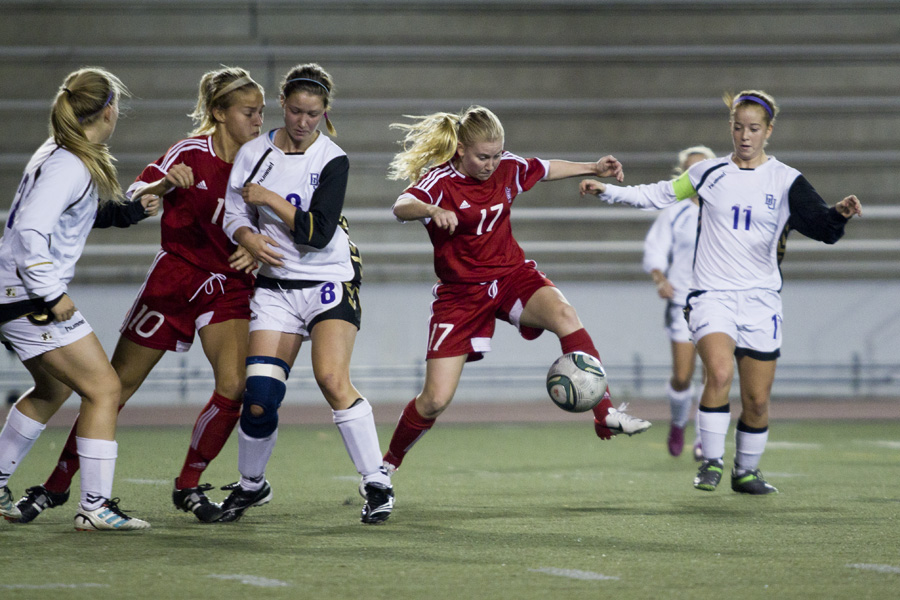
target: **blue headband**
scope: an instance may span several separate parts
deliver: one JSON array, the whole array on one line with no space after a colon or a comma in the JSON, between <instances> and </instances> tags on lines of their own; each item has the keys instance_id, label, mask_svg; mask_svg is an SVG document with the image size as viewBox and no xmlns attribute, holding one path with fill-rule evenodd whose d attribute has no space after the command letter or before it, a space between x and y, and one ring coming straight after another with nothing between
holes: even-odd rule
<instances>
[{"instance_id":1,"label":"blue headband","mask_svg":"<svg viewBox=\"0 0 900 600\"><path fill-rule=\"evenodd\" d=\"M308 78L294 78L296 79L291 79L285 82L285 88L290 83L300 81L312 82L320 86L325 90L327 94L330 94L330 90L320 81Z\"/></svg>"},{"instance_id":2,"label":"blue headband","mask_svg":"<svg viewBox=\"0 0 900 600\"><path fill-rule=\"evenodd\" d=\"M113 98L114 92L111 88L108 97L102 107L96 111L87 115L78 118L78 122L81 123L90 118L98 114L106 108L110 103ZM66 88L63 88L71 98L72 92Z\"/></svg>"},{"instance_id":3,"label":"blue headband","mask_svg":"<svg viewBox=\"0 0 900 600\"><path fill-rule=\"evenodd\" d=\"M754 102L762 106L768 114L770 118L775 118L772 110L768 103L761 99L754 96L744 95L739 97L734 101L733 106L735 106L739 103L743 101L749 101Z\"/></svg>"}]
</instances>

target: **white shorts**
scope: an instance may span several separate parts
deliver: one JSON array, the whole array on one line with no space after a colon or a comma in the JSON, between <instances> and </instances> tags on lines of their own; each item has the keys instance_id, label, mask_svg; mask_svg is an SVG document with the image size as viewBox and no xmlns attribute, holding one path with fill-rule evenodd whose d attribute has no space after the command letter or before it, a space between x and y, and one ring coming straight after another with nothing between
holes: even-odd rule
<instances>
[{"instance_id":1,"label":"white shorts","mask_svg":"<svg viewBox=\"0 0 900 600\"><path fill-rule=\"evenodd\" d=\"M296 334L308 340L313 324L324 319L339 319L349 321L359 329L361 309L359 305L358 290L353 283L325 282L308 288L296 289L282 289L256 288L250 303L251 316L249 326L251 331L268 330Z\"/></svg>"},{"instance_id":2,"label":"white shorts","mask_svg":"<svg viewBox=\"0 0 900 600\"><path fill-rule=\"evenodd\" d=\"M687 321L684 316L683 305L668 302L666 306L665 317L665 330L671 342L682 343L691 343L691 333L688 327Z\"/></svg>"},{"instance_id":3,"label":"white shorts","mask_svg":"<svg viewBox=\"0 0 900 600\"><path fill-rule=\"evenodd\" d=\"M735 356L748 356L760 360L774 360L779 357L782 338L783 308L780 294L771 290L755 289L740 291L708 291L688 298L690 313L689 327L695 344L707 334L715 332L725 333L735 340Z\"/></svg>"},{"instance_id":4,"label":"white shorts","mask_svg":"<svg viewBox=\"0 0 900 600\"><path fill-rule=\"evenodd\" d=\"M47 324L39 325L32 323L28 318L24 316L0 325L0 340L8 343L22 361L38 356L52 350L67 346L88 335L93 331L90 325L77 309L72 318L64 322L51 322Z\"/></svg>"}]
</instances>

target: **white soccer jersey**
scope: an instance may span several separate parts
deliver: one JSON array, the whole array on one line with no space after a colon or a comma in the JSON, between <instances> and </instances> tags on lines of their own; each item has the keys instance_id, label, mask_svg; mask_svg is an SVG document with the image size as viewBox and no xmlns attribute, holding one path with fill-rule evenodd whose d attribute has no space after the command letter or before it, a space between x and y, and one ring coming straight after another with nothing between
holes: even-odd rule
<instances>
[{"instance_id":1,"label":"white soccer jersey","mask_svg":"<svg viewBox=\"0 0 900 600\"><path fill-rule=\"evenodd\" d=\"M68 150L57 145L51 137L38 149L28 163L9 213L3 237L0 241L0 284L3 290L0 303L9 304L28 299L54 300L65 293L94 222L98 208L97 190L84 163Z\"/></svg>"},{"instance_id":2,"label":"white soccer jersey","mask_svg":"<svg viewBox=\"0 0 900 600\"><path fill-rule=\"evenodd\" d=\"M772 157L755 169L742 169L728 156L702 161L693 165L676 180L629 187L607 185L601 200L631 204L635 206L663 208L694 195L700 196L700 221L691 288L695 290L745 290L758 288L781 291L782 279L779 265L783 247L780 243L788 225L809 237L832 244L842 236L846 219L827 207L822 199L796 169L787 166Z\"/></svg>"},{"instance_id":3,"label":"white soccer jersey","mask_svg":"<svg viewBox=\"0 0 900 600\"><path fill-rule=\"evenodd\" d=\"M670 207L661 212L648 232L644 242L643 270L648 273L658 269L665 274L673 288L674 294L671 300L674 304L684 305L692 280L693 260L697 237L699 207L688 199Z\"/></svg>"},{"instance_id":4,"label":"white soccer jersey","mask_svg":"<svg viewBox=\"0 0 900 600\"><path fill-rule=\"evenodd\" d=\"M240 149L233 166L226 193L224 231L234 241L234 231L245 226L268 236L279 244L278 252L284 255L281 268L262 263L259 274L274 279L317 281L349 281L354 277L348 235L338 224L343 203L346 180L347 158L343 150L322 132L305 153L285 153L273 143L274 130L247 143ZM272 211L244 203L240 192L245 183L257 183L285 198L299 209L295 226L289 229ZM320 244L313 241L325 235Z\"/></svg>"}]
</instances>

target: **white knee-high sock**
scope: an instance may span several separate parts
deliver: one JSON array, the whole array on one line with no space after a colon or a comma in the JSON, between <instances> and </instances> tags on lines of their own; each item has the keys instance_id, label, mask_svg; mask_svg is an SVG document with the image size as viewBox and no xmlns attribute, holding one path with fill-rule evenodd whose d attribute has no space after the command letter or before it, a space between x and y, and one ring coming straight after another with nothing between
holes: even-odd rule
<instances>
[{"instance_id":1,"label":"white knee-high sock","mask_svg":"<svg viewBox=\"0 0 900 600\"><path fill-rule=\"evenodd\" d=\"M730 421L730 412L707 412L701 407L698 418L700 429L702 450L704 459L722 459L724 455L725 444L725 440Z\"/></svg>"},{"instance_id":2,"label":"white knee-high sock","mask_svg":"<svg viewBox=\"0 0 900 600\"><path fill-rule=\"evenodd\" d=\"M670 382L667 386L667 396L670 405L671 419L672 425L680 428L684 428L690 417L690 413L693 401L693 386L689 386L686 390L678 391L673 389Z\"/></svg>"},{"instance_id":3,"label":"white knee-high sock","mask_svg":"<svg viewBox=\"0 0 900 600\"><path fill-rule=\"evenodd\" d=\"M342 410L333 410L333 419L338 428L350 457L357 470L362 475L364 483L375 482L390 486L390 479L385 472L382 466L382 458L371 406L365 398L361 398L352 407Z\"/></svg>"},{"instance_id":4,"label":"white knee-high sock","mask_svg":"<svg viewBox=\"0 0 900 600\"><path fill-rule=\"evenodd\" d=\"M768 439L768 427L758 429L747 426L739 420L735 433L736 450L735 459L735 470L736 474L743 474L744 472L753 471L757 469Z\"/></svg>"},{"instance_id":5,"label":"white knee-high sock","mask_svg":"<svg viewBox=\"0 0 900 600\"><path fill-rule=\"evenodd\" d=\"M241 474L240 484L243 489L253 491L261 489L264 484L266 466L274 449L278 434L277 429L267 437L261 438L251 437L244 433L242 429L238 426L238 467Z\"/></svg>"},{"instance_id":6,"label":"white knee-high sock","mask_svg":"<svg viewBox=\"0 0 900 600\"><path fill-rule=\"evenodd\" d=\"M94 510L100 507L105 500L111 498L117 454L117 442L113 441L89 438L76 437L76 442L80 465L81 499L81 506L86 510Z\"/></svg>"},{"instance_id":7,"label":"white knee-high sock","mask_svg":"<svg viewBox=\"0 0 900 600\"><path fill-rule=\"evenodd\" d=\"M45 428L45 425L24 415L15 406L10 409L5 425L0 432L0 487L5 486L21 462L31 449L37 439Z\"/></svg>"}]
</instances>

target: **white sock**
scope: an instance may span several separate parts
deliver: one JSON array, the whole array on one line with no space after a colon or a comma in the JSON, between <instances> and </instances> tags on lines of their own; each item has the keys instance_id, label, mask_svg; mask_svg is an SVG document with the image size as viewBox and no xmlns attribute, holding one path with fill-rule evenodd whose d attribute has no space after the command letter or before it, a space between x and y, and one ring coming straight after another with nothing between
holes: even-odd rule
<instances>
[{"instance_id":1,"label":"white sock","mask_svg":"<svg viewBox=\"0 0 900 600\"><path fill-rule=\"evenodd\" d=\"M699 417L700 413L698 405L694 414L695 434L695 445L701 444ZM702 397L703 389L702 384L697 392L697 398Z\"/></svg>"},{"instance_id":2,"label":"white sock","mask_svg":"<svg viewBox=\"0 0 900 600\"><path fill-rule=\"evenodd\" d=\"M86 510L94 510L100 507L104 501L111 498L117 454L117 442L113 441L80 437L76 437L76 442L80 465L81 507Z\"/></svg>"},{"instance_id":3,"label":"white sock","mask_svg":"<svg viewBox=\"0 0 900 600\"><path fill-rule=\"evenodd\" d=\"M673 389L670 382L667 386L666 391L670 406L671 418L672 425L680 428L684 428L690 417L690 412L693 401L693 386L689 386L686 390L678 391Z\"/></svg>"},{"instance_id":4,"label":"white sock","mask_svg":"<svg viewBox=\"0 0 900 600\"><path fill-rule=\"evenodd\" d=\"M704 459L720 459L724 456L725 440L731 417L729 412L706 412L701 409L698 416L700 430L702 449Z\"/></svg>"},{"instance_id":5,"label":"white sock","mask_svg":"<svg viewBox=\"0 0 900 600\"><path fill-rule=\"evenodd\" d=\"M382 469L382 458L371 406L366 399L362 397L361 402L345 410L333 410L333 419L338 428L351 459L357 470L362 475L364 483L375 482L390 486L390 479Z\"/></svg>"},{"instance_id":6,"label":"white sock","mask_svg":"<svg viewBox=\"0 0 900 600\"><path fill-rule=\"evenodd\" d=\"M277 428L272 434L264 438L256 438L246 435L239 425L238 430L238 467L241 474L240 485L243 489L250 491L257 491L264 486L266 466L274 449L278 434Z\"/></svg>"},{"instance_id":7,"label":"white sock","mask_svg":"<svg viewBox=\"0 0 900 600\"><path fill-rule=\"evenodd\" d=\"M742 431L739 425L735 432L736 451L735 458L735 473L740 475L757 469L768 439L768 427L762 432L752 432Z\"/></svg>"},{"instance_id":8,"label":"white sock","mask_svg":"<svg viewBox=\"0 0 900 600\"><path fill-rule=\"evenodd\" d=\"M14 406L10 410L5 424L0 433L0 487L6 486L9 479L21 462L31 449L45 427L45 425L26 416Z\"/></svg>"}]
</instances>

